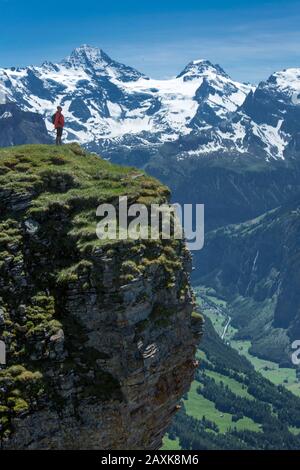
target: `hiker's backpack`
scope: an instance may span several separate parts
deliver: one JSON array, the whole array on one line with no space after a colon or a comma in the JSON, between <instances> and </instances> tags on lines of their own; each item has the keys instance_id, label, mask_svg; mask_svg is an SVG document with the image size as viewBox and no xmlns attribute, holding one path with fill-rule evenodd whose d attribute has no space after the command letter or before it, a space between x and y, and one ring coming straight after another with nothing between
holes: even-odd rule
<instances>
[{"instance_id":1,"label":"hiker's backpack","mask_svg":"<svg viewBox=\"0 0 300 470\"><path fill-rule=\"evenodd\" d=\"M52 117L52 121L53 125L55 124L56 114L56 112Z\"/></svg>"}]
</instances>

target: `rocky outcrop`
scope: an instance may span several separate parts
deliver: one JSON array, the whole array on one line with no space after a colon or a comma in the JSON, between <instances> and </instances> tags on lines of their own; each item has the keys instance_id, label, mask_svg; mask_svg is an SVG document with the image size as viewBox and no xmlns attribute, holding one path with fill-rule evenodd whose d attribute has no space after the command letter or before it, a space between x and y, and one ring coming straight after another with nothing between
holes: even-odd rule
<instances>
[{"instance_id":1,"label":"rocky outcrop","mask_svg":"<svg viewBox=\"0 0 300 470\"><path fill-rule=\"evenodd\" d=\"M45 146L27 146L0 151L0 226L0 339L6 342L8 364L0 370L0 426L2 449L155 449L160 447L163 435L178 407L178 400L188 390L195 368L194 354L202 328L201 315L193 313L194 303L189 281L191 258L183 242L176 240L140 241L132 240L103 242L95 236L97 205L102 202L116 202L117 196L127 194L130 201L162 202L168 199L168 190L154 179L133 170L115 166L92 155L86 155L78 146L70 145L61 149Z\"/></svg>"},{"instance_id":2,"label":"rocky outcrop","mask_svg":"<svg viewBox=\"0 0 300 470\"><path fill-rule=\"evenodd\" d=\"M25 111L21 110L15 103L7 103L5 104L0 104L0 146L3 147L25 144L33 144L37 143L44 144L50 144L52 140L49 135L44 121L41 115L37 113Z\"/></svg>"}]
</instances>

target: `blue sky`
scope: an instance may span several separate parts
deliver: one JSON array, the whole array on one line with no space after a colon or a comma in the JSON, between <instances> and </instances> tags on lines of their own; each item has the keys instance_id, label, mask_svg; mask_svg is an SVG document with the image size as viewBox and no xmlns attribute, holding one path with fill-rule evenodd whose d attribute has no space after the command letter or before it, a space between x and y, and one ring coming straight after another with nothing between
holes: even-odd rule
<instances>
[{"instance_id":1,"label":"blue sky","mask_svg":"<svg viewBox=\"0 0 300 470\"><path fill-rule=\"evenodd\" d=\"M191 59L206 58L221 65L233 78L243 81L257 82L268 77L272 72L283 68L300 66L300 0L254 0L250 1L238 0L203 1L199 0L151 0L125 0L121 1L105 0L65 0L52 2L37 0L0 0L0 67L17 66L32 64L39 64L45 60L58 61L70 53L73 48L85 43L100 47L115 59L132 66L153 77L164 78L178 74Z\"/></svg>"}]
</instances>

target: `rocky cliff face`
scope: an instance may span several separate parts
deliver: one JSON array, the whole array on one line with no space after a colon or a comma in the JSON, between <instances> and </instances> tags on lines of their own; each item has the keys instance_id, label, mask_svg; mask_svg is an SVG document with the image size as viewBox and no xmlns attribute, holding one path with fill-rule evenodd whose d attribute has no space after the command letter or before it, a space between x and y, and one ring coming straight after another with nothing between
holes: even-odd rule
<instances>
[{"instance_id":1,"label":"rocky cliff face","mask_svg":"<svg viewBox=\"0 0 300 470\"><path fill-rule=\"evenodd\" d=\"M167 201L168 189L144 174L137 176L135 170L114 166L91 155L86 155L77 145L60 148L44 146L25 146L0 151L0 339L6 343L8 364L0 369L0 428L2 449L155 449L160 447L162 437L178 407L178 401L189 387L195 368L194 353L203 326L201 317L193 312L193 295L189 284L190 256L182 241L99 241L95 235L96 220L95 211L100 202L116 202L119 195L126 194L130 200L147 203Z\"/></svg>"},{"instance_id":2,"label":"rocky cliff face","mask_svg":"<svg viewBox=\"0 0 300 470\"><path fill-rule=\"evenodd\" d=\"M0 146L2 147L25 144L36 144L34 143L50 144L53 139L49 136L42 116L36 113L22 110L14 103L8 103L4 104L0 104Z\"/></svg>"}]
</instances>

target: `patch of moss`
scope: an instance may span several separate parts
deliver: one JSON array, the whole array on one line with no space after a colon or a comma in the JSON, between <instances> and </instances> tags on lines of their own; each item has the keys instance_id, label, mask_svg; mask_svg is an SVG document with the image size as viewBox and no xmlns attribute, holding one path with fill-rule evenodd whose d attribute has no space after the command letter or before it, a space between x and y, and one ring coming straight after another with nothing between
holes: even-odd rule
<instances>
[{"instance_id":1,"label":"patch of moss","mask_svg":"<svg viewBox=\"0 0 300 470\"><path fill-rule=\"evenodd\" d=\"M13 418L24 413L29 412L34 403L43 395L44 391L43 379L42 374L38 371L33 372L28 370L22 365L14 365L4 370L0 370L0 438L2 439L9 436L13 432L12 422Z\"/></svg>"},{"instance_id":2,"label":"patch of moss","mask_svg":"<svg viewBox=\"0 0 300 470\"><path fill-rule=\"evenodd\" d=\"M192 314L192 318L196 320L201 321L202 323L204 322L204 318L203 315L196 311L193 311Z\"/></svg>"},{"instance_id":3,"label":"patch of moss","mask_svg":"<svg viewBox=\"0 0 300 470\"><path fill-rule=\"evenodd\" d=\"M80 276L90 273L91 269L93 265L90 261L85 260L81 260L80 262L63 270L62 270L58 273L57 280L58 284L67 284L76 282L79 280Z\"/></svg>"},{"instance_id":4,"label":"patch of moss","mask_svg":"<svg viewBox=\"0 0 300 470\"><path fill-rule=\"evenodd\" d=\"M126 260L125 262L124 260L121 266L121 274L124 275L131 275L136 277L140 276L141 272L141 270L134 261L130 260Z\"/></svg>"},{"instance_id":5,"label":"patch of moss","mask_svg":"<svg viewBox=\"0 0 300 470\"><path fill-rule=\"evenodd\" d=\"M21 398L9 398L7 402L13 406L13 410L16 415L23 413L29 410L29 405L26 401Z\"/></svg>"}]
</instances>

